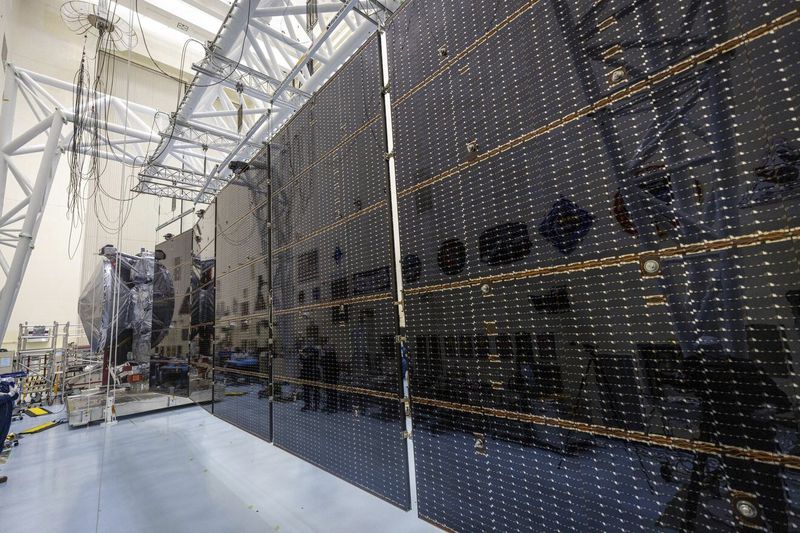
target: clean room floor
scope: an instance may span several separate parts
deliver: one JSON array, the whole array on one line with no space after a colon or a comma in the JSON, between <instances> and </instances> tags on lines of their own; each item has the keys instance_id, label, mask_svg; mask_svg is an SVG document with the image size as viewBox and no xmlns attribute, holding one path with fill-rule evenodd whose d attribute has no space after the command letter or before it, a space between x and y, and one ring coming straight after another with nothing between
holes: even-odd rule
<instances>
[{"instance_id":1,"label":"clean room floor","mask_svg":"<svg viewBox=\"0 0 800 533\"><path fill-rule=\"evenodd\" d=\"M198 406L120 420L115 426L96 425L72 430L66 424L23 439L0 470L10 480L0 487L0 523L16 533L37 532L195 532L406 532L431 531L435 529L417 518L415 512L405 512L209 414ZM40 424L43 417L15 422L11 430L17 431Z\"/></svg>"}]
</instances>

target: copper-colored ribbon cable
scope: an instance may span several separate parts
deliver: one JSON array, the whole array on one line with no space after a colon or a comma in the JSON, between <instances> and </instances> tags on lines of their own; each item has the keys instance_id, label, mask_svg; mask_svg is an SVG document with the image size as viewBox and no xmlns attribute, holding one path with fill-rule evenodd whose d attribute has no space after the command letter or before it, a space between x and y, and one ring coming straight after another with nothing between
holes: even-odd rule
<instances>
[{"instance_id":1,"label":"copper-colored ribbon cable","mask_svg":"<svg viewBox=\"0 0 800 533\"><path fill-rule=\"evenodd\" d=\"M470 54L487 42L498 33L528 11L540 1L538 0L529 0L528 2L480 37L475 41L460 52L444 63L433 73L400 97L394 102L392 107L396 108L403 104L410 98L443 74L462 59Z\"/></svg>"},{"instance_id":2,"label":"copper-colored ribbon cable","mask_svg":"<svg viewBox=\"0 0 800 533\"><path fill-rule=\"evenodd\" d=\"M666 81L695 67L790 24L800 19L800 9L795 9L779 17L699 53L693 55L644 79L571 113L509 141L424 181L400 191L397 196L404 197L439 182L456 175L465 170L575 121ZM320 229L274 251L278 253L324 233L346 222L352 221L385 205L386 201L382 200Z\"/></svg>"},{"instance_id":3,"label":"copper-colored ribbon cable","mask_svg":"<svg viewBox=\"0 0 800 533\"><path fill-rule=\"evenodd\" d=\"M706 252L715 252L767 244L800 238L800 227L764 232L757 232L746 235L701 242L694 244L683 244L658 250L622 255L552 266L536 268L501 274L478 277L450 283L404 289L404 293L408 296L444 291L491 283L508 282L531 278L621 266L628 264L637 264L642 260L656 255L660 258L674 258Z\"/></svg>"},{"instance_id":4,"label":"copper-colored ribbon cable","mask_svg":"<svg viewBox=\"0 0 800 533\"><path fill-rule=\"evenodd\" d=\"M331 390L391 400L401 401L403 398L397 393L393 393L389 392L350 386L326 383L322 382L295 378L279 375L274 375L274 382L284 382L296 385L309 386Z\"/></svg>"},{"instance_id":5,"label":"copper-colored ribbon cable","mask_svg":"<svg viewBox=\"0 0 800 533\"><path fill-rule=\"evenodd\" d=\"M338 300L334 300L283 309L273 309L274 316L288 315L309 310L334 308L346 305L356 305L366 303L391 300L393 299L393 295L389 293L380 293L364 296ZM224 322L235 322L243 320L262 318L266 318L270 315L268 310L263 312L217 319L216 324L220 325Z\"/></svg>"},{"instance_id":6,"label":"copper-colored ribbon cable","mask_svg":"<svg viewBox=\"0 0 800 533\"><path fill-rule=\"evenodd\" d=\"M592 103L511 140L488 151L478 154L473 158L419 183L400 191L398 195L403 197L451 177L469 168L553 131L579 119L586 117L613 104L624 100L664 82L697 66L708 62L772 32L800 20L800 9L795 9L779 17L699 53L694 54L681 61Z\"/></svg>"},{"instance_id":7,"label":"copper-colored ribbon cable","mask_svg":"<svg viewBox=\"0 0 800 533\"><path fill-rule=\"evenodd\" d=\"M203 363L196 363L192 365L193 367L216 371L217 372L247 376L265 380L269 380L270 376L267 374L256 372L242 370L225 367L215 366Z\"/></svg>"},{"instance_id":8,"label":"copper-colored ribbon cable","mask_svg":"<svg viewBox=\"0 0 800 533\"><path fill-rule=\"evenodd\" d=\"M800 457L784 454L694 440L622 429L552 417L492 408L474 406L442 401L428 398L414 397L412 403L461 412L531 423L539 425L576 431L592 435L620 439L626 441L692 452L705 453L780 465L794 469L800 469Z\"/></svg>"},{"instance_id":9,"label":"copper-colored ribbon cable","mask_svg":"<svg viewBox=\"0 0 800 533\"><path fill-rule=\"evenodd\" d=\"M274 314L278 316L300 312L308 310L332 308L347 305L355 305L365 303L389 300L393 300L393 295L389 293L380 293L377 294L332 301L323 302L285 309L275 310Z\"/></svg>"}]
</instances>

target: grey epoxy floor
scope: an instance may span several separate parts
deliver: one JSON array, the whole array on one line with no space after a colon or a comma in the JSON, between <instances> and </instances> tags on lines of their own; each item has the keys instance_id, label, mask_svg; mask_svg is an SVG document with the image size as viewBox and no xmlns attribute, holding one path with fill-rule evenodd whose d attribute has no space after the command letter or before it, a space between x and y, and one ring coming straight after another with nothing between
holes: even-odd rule
<instances>
[{"instance_id":1,"label":"grey epoxy floor","mask_svg":"<svg viewBox=\"0 0 800 533\"><path fill-rule=\"evenodd\" d=\"M0 487L0 529L18 532L170 532L414 532L435 530L412 512L405 512L329 474L214 417L198 406L121 420L111 428L99 425L73 430L64 425L25 438L13 451L7 464L0 466L0 473L10 476L8 482ZM40 424L43 419L26 419L11 426L13 432Z\"/></svg>"}]
</instances>

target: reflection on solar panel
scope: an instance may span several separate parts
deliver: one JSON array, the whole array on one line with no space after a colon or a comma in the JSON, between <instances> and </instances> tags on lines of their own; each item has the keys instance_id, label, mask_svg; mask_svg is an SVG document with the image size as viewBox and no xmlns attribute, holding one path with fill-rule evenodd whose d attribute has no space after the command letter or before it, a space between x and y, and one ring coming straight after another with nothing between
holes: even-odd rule
<instances>
[{"instance_id":1,"label":"reflection on solar panel","mask_svg":"<svg viewBox=\"0 0 800 533\"><path fill-rule=\"evenodd\" d=\"M199 215L198 220L193 229L192 254L191 305L191 319L190 342L191 349L190 364L190 374L201 386L211 388L211 393L202 395L202 405L207 409L213 409L213 399L214 395L212 370L214 351L215 294L216 260L215 256L216 206L213 202Z\"/></svg>"},{"instance_id":2,"label":"reflection on solar panel","mask_svg":"<svg viewBox=\"0 0 800 533\"><path fill-rule=\"evenodd\" d=\"M154 308L164 305L173 306L171 323L166 326L165 337L150 357L149 390L188 397L201 404L207 406L213 395L210 369L213 330L214 266L213 251L214 231L213 222L209 225L208 218L200 218L195 227L160 243L156 248L164 253L166 257L161 263L169 270L175 290L175 298L168 301L153 300ZM213 221L213 205L208 209L209 217Z\"/></svg>"},{"instance_id":3,"label":"reflection on solar panel","mask_svg":"<svg viewBox=\"0 0 800 533\"><path fill-rule=\"evenodd\" d=\"M798 8L790 0L576 0L499 0L491 2L406 1L385 30L390 87L382 83L379 39L373 37L216 199L216 320L214 366L216 414L278 445L405 509L410 506L401 358L404 349L409 355L418 512L422 518L454 531L614 531L797 530L800 492L797 377L800 331L800 145L794 100L798 87ZM390 88L393 147L388 148L383 103ZM392 211L396 197L399 235L395 243ZM394 291L402 281L405 303L399 305Z\"/></svg>"},{"instance_id":4,"label":"reflection on solar panel","mask_svg":"<svg viewBox=\"0 0 800 533\"><path fill-rule=\"evenodd\" d=\"M789 0L650 0L501 0L489 2L408 1L388 27L401 242L411 374L418 507L422 518L457 531L624 531L797 530L799 477L796 363L800 348L800 201L800 143L794 99L798 93L798 8Z\"/></svg>"},{"instance_id":5,"label":"reflection on solar panel","mask_svg":"<svg viewBox=\"0 0 800 533\"><path fill-rule=\"evenodd\" d=\"M390 214L386 198L386 163L383 157L385 139L380 117L382 106L378 42L374 37L279 133L270 145L273 175L272 200L274 229L272 250L275 347L275 443L357 485L407 509L410 505L406 442L402 435L405 422L401 399L400 361L396 343L397 319L392 295Z\"/></svg>"},{"instance_id":6,"label":"reflection on solar panel","mask_svg":"<svg viewBox=\"0 0 800 533\"><path fill-rule=\"evenodd\" d=\"M164 339L155 350L150 361L150 390L187 396L189 389L188 359L189 355L189 339L191 323L191 302L192 250L193 230L188 230L159 244L156 249L165 252L166 258L161 262L169 270L175 290L175 297L165 301L153 300L154 307L162 305L174 306L171 324L159 324L162 328L167 327Z\"/></svg>"},{"instance_id":7,"label":"reflection on solar panel","mask_svg":"<svg viewBox=\"0 0 800 533\"><path fill-rule=\"evenodd\" d=\"M215 415L267 440L272 440L270 389L271 359L269 327L267 278L269 270L267 200L268 173L263 160L259 157L251 163L251 169L243 173L220 193L217 199L216 259L217 267L216 285L214 379L216 384L213 411Z\"/></svg>"}]
</instances>

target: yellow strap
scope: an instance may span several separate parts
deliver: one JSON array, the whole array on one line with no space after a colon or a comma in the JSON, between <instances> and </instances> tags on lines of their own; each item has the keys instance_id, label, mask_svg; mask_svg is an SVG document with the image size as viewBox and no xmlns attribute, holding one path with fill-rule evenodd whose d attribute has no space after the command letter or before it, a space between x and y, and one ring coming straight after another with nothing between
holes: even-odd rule
<instances>
[{"instance_id":1,"label":"yellow strap","mask_svg":"<svg viewBox=\"0 0 800 533\"><path fill-rule=\"evenodd\" d=\"M47 422L47 423L27 429L18 433L21 435L26 435L36 433L57 425L55 422Z\"/></svg>"}]
</instances>

